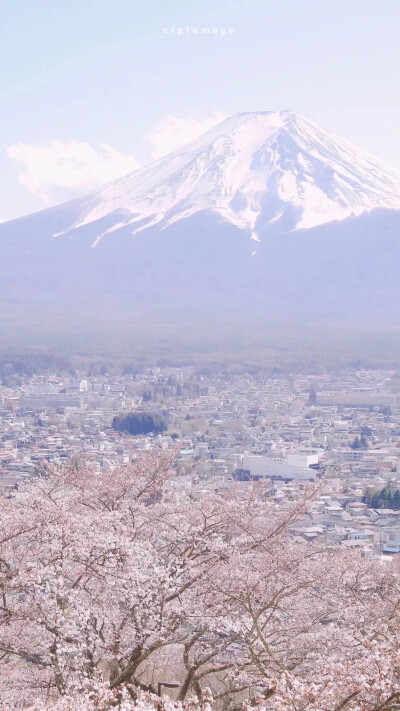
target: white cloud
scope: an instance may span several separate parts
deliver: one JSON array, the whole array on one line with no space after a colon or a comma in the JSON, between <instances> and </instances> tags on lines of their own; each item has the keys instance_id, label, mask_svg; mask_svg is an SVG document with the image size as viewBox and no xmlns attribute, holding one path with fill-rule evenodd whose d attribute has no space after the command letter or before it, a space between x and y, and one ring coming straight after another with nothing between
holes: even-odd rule
<instances>
[{"instance_id":1,"label":"white cloud","mask_svg":"<svg viewBox=\"0 0 400 711\"><path fill-rule=\"evenodd\" d=\"M48 206L59 203L101 186L139 168L140 164L133 156L122 154L109 145L102 143L95 147L86 142L51 140L41 144L18 143L11 145L6 149L10 159L20 166L19 181L36 197L43 201ZM189 143L205 132L224 120L227 116L216 110L212 115L203 118L167 116L146 135L152 147L150 159L155 160Z\"/></svg>"},{"instance_id":2,"label":"white cloud","mask_svg":"<svg viewBox=\"0 0 400 711\"><path fill-rule=\"evenodd\" d=\"M175 150L180 148L194 140L203 133L212 128L227 117L219 111L215 111L214 114L202 119L192 117L188 118L182 118L169 115L164 119L150 132L145 136L153 146L152 155L153 160L160 158Z\"/></svg>"},{"instance_id":3,"label":"white cloud","mask_svg":"<svg viewBox=\"0 0 400 711\"><path fill-rule=\"evenodd\" d=\"M52 140L46 143L38 145L23 143L18 143L7 147L8 156L15 162L22 167L19 177L20 182L34 195L43 201L47 205L52 205L103 185L137 169L140 165L133 156L125 156L107 144L99 144L96 148L85 142Z\"/></svg>"}]
</instances>

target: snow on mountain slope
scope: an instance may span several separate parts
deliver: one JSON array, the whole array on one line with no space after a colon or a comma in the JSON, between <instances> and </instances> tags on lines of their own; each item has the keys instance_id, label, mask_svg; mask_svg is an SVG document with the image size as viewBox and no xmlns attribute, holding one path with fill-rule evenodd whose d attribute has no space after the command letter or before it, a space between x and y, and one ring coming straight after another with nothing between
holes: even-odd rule
<instances>
[{"instance_id":1,"label":"snow on mountain slope","mask_svg":"<svg viewBox=\"0 0 400 711\"><path fill-rule=\"evenodd\" d=\"M253 239L258 240L272 226L283 225L286 231L313 227L332 221L358 215L378 207L400 209L400 172L342 139L317 126L305 117L292 111L246 113L234 115L187 146L117 181L98 192L79 199L82 218L72 229L85 225L115 213L115 224L95 240L93 247L106 234L131 224L133 234L153 225L166 226L204 210L215 213L231 224L250 232Z\"/></svg>"}]
</instances>

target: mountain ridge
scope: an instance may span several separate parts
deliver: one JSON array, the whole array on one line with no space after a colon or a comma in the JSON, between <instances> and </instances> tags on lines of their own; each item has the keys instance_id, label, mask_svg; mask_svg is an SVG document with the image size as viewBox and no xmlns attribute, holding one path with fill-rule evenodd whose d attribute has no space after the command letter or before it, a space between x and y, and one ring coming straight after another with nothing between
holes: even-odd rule
<instances>
[{"instance_id":1,"label":"mountain ridge","mask_svg":"<svg viewBox=\"0 0 400 711\"><path fill-rule=\"evenodd\" d=\"M54 304L60 313L72 314L77 324L90 323L93 312L128 329L132 323L145 318L162 328L162 310L176 316L176 328L182 327L178 316L182 303L193 313L193 320L184 327L194 332L197 320L218 322L213 335L218 340L228 313L236 314L238 331L256 317L261 324L269 317L301 319L315 317L328 324L337 320L348 325L372 320L397 324L400 316L400 173L322 129L293 111L238 114L230 118L191 144L91 194L0 225L0 299L5 315L11 303L8 329L11 333L20 323L22 331L31 317L55 326L52 311Z\"/></svg>"},{"instance_id":2,"label":"mountain ridge","mask_svg":"<svg viewBox=\"0 0 400 711\"><path fill-rule=\"evenodd\" d=\"M304 116L293 111L287 110L280 112L254 112L235 114L188 145L118 180L96 192L78 199L84 217L71 227L76 229L118 211L119 219L100 237L131 224L133 235L156 224L165 226L207 208L232 224L249 232L256 242L269 225L281 221L283 229L303 229L342 219L381 207L400 209L400 172L349 143L320 128Z\"/></svg>"}]
</instances>

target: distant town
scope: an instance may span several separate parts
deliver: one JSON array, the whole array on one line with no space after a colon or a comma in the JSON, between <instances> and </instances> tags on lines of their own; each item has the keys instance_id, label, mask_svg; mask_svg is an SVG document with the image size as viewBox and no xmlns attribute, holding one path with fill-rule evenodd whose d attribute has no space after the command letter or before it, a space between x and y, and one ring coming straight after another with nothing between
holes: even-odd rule
<instances>
[{"instance_id":1,"label":"distant town","mask_svg":"<svg viewBox=\"0 0 400 711\"><path fill-rule=\"evenodd\" d=\"M184 489L197 499L233 488L246 490L256 479L262 482L265 495L277 503L301 497L307 487L321 485L308 513L291 530L292 535L308 541L322 540L361 550L364 555L383 556L400 553L400 494L395 496L400 487L400 379L398 373L378 370L364 370L318 375L275 373L265 376L260 375L216 376L194 367L170 368L152 367L138 374L116 375L44 375L21 378L18 386L1 385L0 390L0 491L6 495L40 470L43 460L59 466L68 461L88 461L100 472L111 472L134 461L140 452L174 448L177 454L176 469L164 486L170 493ZM165 431L160 434L150 432L134 435L113 428L114 418L133 412L156 413L166 419ZM387 504L384 491L398 505Z\"/></svg>"}]
</instances>

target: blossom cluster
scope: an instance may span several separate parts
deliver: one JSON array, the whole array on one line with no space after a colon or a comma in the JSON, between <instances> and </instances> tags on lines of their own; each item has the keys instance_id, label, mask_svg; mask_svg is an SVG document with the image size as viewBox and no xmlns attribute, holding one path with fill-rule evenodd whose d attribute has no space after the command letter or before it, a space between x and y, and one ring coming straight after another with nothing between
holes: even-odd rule
<instances>
[{"instance_id":1,"label":"blossom cluster","mask_svg":"<svg viewBox=\"0 0 400 711\"><path fill-rule=\"evenodd\" d=\"M164 494L164 484L174 464L171 454L146 454L134 464L108 474L73 465L44 471L0 503L0 709L27 709L34 711L108 711L115 707L127 711L150 711L163 705L167 711L252 708L275 711L393 711L400 703L400 571L396 559L389 567L361 557L358 552L300 542L290 534L292 524L304 515L315 492L305 491L304 500L278 507L265 498L262 487L256 486L245 496L234 491L198 502L188 494ZM174 701L156 697L159 681L168 678L179 679Z\"/></svg>"}]
</instances>

